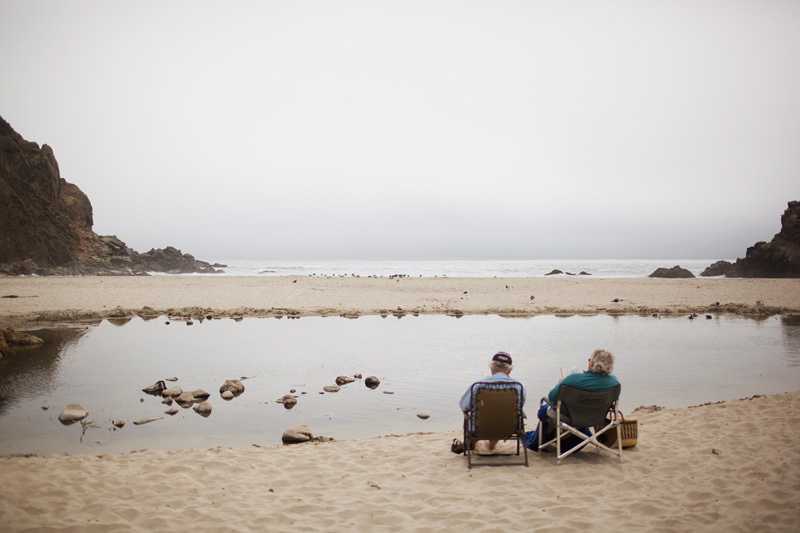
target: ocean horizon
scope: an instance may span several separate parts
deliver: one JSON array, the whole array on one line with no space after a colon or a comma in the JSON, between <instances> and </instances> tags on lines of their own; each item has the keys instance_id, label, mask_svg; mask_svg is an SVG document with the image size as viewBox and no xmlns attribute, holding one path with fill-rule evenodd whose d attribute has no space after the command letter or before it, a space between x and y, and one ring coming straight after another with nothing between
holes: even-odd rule
<instances>
[{"instance_id":1,"label":"ocean horizon","mask_svg":"<svg viewBox=\"0 0 800 533\"><path fill-rule=\"evenodd\" d=\"M219 264L220 275L237 276L337 276L381 277L398 276L421 277L546 277L644 278L660 267L669 268L678 265L690 271L697 277L710 265L720 259L548 259L526 260L483 260L479 259L461 260L390 260L386 259L372 260L359 259L347 260L340 259L334 260L316 259L312 260L238 259L215 258L205 260L214 265ZM562 274L549 274L554 270L560 270Z\"/></svg>"}]
</instances>

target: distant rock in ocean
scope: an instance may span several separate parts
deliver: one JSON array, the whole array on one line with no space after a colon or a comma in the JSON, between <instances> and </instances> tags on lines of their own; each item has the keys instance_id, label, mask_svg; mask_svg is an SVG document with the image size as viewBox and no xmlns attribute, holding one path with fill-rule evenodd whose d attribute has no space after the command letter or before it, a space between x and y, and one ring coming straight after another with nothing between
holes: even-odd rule
<instances>
[{"instance_id":1,"label":"distant rock in ocean","mask_svg":"<svg viewBox=\"0 0 800 533\"><path fill-rule=\"evenodd\" d=\"M729 277L756 278L795 278L800 277L800 202L791 200L781 218L781 229L770 242L759 242L748 248L745 257L737 260L725 275Z\"/></svg>"},{"instance_id":2,"label":"distant rock in ocean","mask_svg":"<svg viewBox=\"0 0 800 533\"><path fill-rule=\"evenodd\" d=\"M208 263L199 261L175 248L153 249L143 255L129 248L115 236L99 236L92 231L93 221L92 205L87 196L76 186L61 178L59 168L52 149L48 146L26 141L0 116L0 206L0 232L4 237L0 242L0 273L16 275L36 274L41 275L128 275L149 272L188 273L192 272L213 273L217 271Z\"/></svg>"},{"instance_id":3,"label":"distant rock in ocean","mask_svg":"<svg viewBox=\"0 0 800 533\"><path fill-rule=\"evenodd\" d=\"M732 270L733 264L728 261L720 260L707 267L700 275L702 277L725 276Z\"/></svg>"},{"instance_id":4,"label":"distant rock in ocean","mask_svg":"<svg viewBox=\"0 0 800 533\"><path fill-rule=\"evenodd\" d=\"M683 268L678 265L676 265L671 268L659 268L649 275L649 277L656 278L694 278L695 276L688 270Z\"/></svg>"}]
</instances>

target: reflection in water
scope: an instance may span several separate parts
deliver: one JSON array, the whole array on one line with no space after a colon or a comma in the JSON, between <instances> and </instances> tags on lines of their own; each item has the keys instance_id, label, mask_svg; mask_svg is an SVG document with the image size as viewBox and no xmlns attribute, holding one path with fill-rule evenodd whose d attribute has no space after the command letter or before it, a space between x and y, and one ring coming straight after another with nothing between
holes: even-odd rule
<instances>
[{"instance_id":1,"label":"reflection in water","mask_svg":"<svg viewBox=\"0 0 800 533\"><path fill-rule=\"evenodd\" d=\"M26 332L41 338L45 341L43 345L37 346L14 346L14 355L0 359L0 417L6 412L10 404L25 398L46 394L54 388L59 368L60 354L76 344L87 331L87 327L70 327L66 328L35 330Z\"/></svg>"},{"instance_id":2,"label":"reflection in water","mask_svg":"<svg viewBox=\"0 0 800 533\"><path fill-rule=\"evenodd\" d=\"M622 409L627 413L639 405L682 406L794 390L800 382L800 317L773 317L757 320L740 317L716 316L709 320L689 320L685 317L599 316L547 316L525 317L423 315L398 319L373 316L354 319L307 317L296 320L257 319L197 321L190 327L180 321L134 319L122 326L105 320L98 326L33 332L47 341L43 347L20 350L20 356L0 361L0 454L122 452L144 448L161 449L280 444L283 430L306 423L314 434L341 439L423 431L459 430L462 418L456 402L469 384L487 374L489 356L500 349L514 356L514 376L527 386L529 402L535 402L554 386L562 368L583 367L594 348L607 348L618 356L615 372L622 383ZM142 389L175 376L166 386L210 391L211 414L206 417L193 411L190 405L165 406L160 396L147 394ZM60 410L69 403L82 404L95 422L87 428L62 426L57 419ZM335 392L324 391L339 376L358 375L379 377L380 384L371 390L361 378ZM246 389L242 395L225 402L219 389L226 381L243 379ZM139 419L155 419L149 424L133 425ZM122 428L113 424L122 419L127 422ZM416 414L431 415L424 422Z\"/></svg>"},{"instance_id":3,"label":"reflection in water","mask_svg":"<svg viewBox=\"0 0 800 533\"><path fill-rule=\"evenodd\" d=\"M786 349L787 365L795 367L800 366L800 315L787 315L782 317L782 322L784 326L782 329L784 342Z\"/></svg>"}]
</instances>

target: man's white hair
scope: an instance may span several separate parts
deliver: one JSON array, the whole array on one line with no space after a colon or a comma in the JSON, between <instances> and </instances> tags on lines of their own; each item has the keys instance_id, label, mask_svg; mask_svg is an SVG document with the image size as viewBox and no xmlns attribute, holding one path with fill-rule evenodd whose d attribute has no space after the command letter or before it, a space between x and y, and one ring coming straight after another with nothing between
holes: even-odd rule
<instances>
[{"instance_id":1,"label":"man's white hair","mask_svg":"<svg viewBox=\"0 0 800 533\"><path fill-rule=\"evenodd\" d=\"M503 362L491 360L489 365L492 373L493 374L500 372L506 373L507 374L511 372L513 366Z\"/></svg>"}]
</instances>

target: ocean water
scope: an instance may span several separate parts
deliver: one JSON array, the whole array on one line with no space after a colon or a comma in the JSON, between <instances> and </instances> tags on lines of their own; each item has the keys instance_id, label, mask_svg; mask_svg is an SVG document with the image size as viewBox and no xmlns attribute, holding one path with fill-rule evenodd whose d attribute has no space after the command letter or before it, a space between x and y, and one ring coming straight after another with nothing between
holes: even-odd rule
<instances>
[{"instance_id":1,"label":"ocean water","mask_svg":"<svg viewBox=\"0 0 800 533\"><path fill-rule=\"evenodd\" d=\"M192 325L162 318L146 320L137 317L125 324L104 321L98 325L35 331L48 342L40 348L17 348L17 355L0 360L0 454L33 453L119 453L142 449L178 449L219 446L280 445L283 431L297 424L307 424L314 434L342 439L422 432L461 430L462 419L457 402L470 383L488 374L487 360L500 349L514 356L513 375L527 386L529 416L558 379L561 368L584 368L593 348L609 348L617 357L615 372L622 383L621 407L626 414L641 404L675 407L797 390L800 383L800 316L776 316L759 319L722 315L690 320L686 317L596 316L502 318L496 315L463 316L423 315L399 318L368 316L353 320L340 317L305 317L298 319L255 318L194 321ZM184 390L204 389L210 393L213 413L206 419L187 408L170 417L160 398L144 394L141 389L173 375ZM58 423L58 414L69 402L84 405L93 421L88 427ZM339 392L320 394L324 386L333 384L338 375L375 375L382 381L377 389L368 389L362 380L343 386ZM227 379L244 378L245 394L228 402L219 397L219 387ZM299 403L290 411L275 401L294 390ZM133 419L161 418L141 427L132 424ZM112 427L116 418L128 421L122 429ZM430 415L425 421L415 415L422 413Z\"/></svg>"},{"instance_id":2,"label":"ocean water","mask_svg":"<svg viewBox=\"0 0 800 533\"><path fill-rule=\"evenodd\" d=\"M241 260L220 258L207 261L226 265L220 275L242 276L251 275L284 276L381 276L404 275L416 277L543 277L555 269L565 272L556 276L574 275L599 278L639 278L646 277L658 268L678 265L689 270L696 276L719 259L629 259L509 260L324 260L317 261L283 260Z\"/></svg>"}]
</instances>

